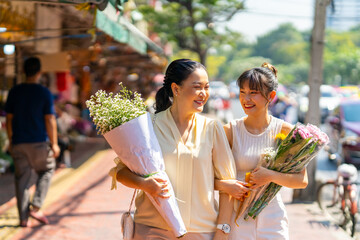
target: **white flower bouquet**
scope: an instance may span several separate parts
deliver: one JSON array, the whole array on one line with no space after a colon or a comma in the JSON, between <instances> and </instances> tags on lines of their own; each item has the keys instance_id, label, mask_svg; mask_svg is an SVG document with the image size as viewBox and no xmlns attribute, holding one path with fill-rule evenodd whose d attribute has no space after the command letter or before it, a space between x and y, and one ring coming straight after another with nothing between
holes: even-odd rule
<instances>
[{"instance_id":1,"label":"white flower bouquet","mask_svg":"<svg viewBox=\"0 0 360 240\"><path fill-rule=\"evenodd\" d=\"M170 181L165 171L165 166L160 146L155 135L150 116L142 99L140 94L131 92L123 86L119 93L115 94L100 90L93 95L86 103L93 121L96 126L98 133L102 134L123 163L133 172L143 177L155 176L160 177L168 181L170 186L169 192L171 196L168 198L160 198L154 199L151 195L147 194L151 201L177 237L183 236L186 232L185 225L181 217L180 213ZM114 176L118 172L116 167L111 170L109 174ZM113 177L113 182L112 189L117 187Z\"/></svg>"}]
</instances>

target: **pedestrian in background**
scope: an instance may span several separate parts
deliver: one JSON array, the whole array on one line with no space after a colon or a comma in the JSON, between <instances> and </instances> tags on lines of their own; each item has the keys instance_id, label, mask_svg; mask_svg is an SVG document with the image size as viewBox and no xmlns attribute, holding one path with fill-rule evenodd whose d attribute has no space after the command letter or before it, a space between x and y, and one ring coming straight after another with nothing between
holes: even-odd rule
<instances>
[{"instance_id":1,"label":"pedestrian in background","mask_svg":"<svg viewBox=\"0 0 360 240\"><path fill-rule=\"evenodd\" d=\"M24 71L26 78L25 83L14 86L9 92L5 107L6 115L6 124L7 132L10 143L10 152L14 161L15 171L15 183L17 203L21 227L30 227L29 215L44 224L48 224L49 221L40 209L43 203L47 193L55 167L55 158L59 155L60 149L57 141L57 127L52 94L49 90L40 84L41 72L41 64L39 59L35 57L30 57L24 61ZM30 203L29 189L31 176L33 169L37 175L36 190L32 202Z\"/></svg>"},{"instance_id":2,"label":"pedestrian in background","mask_svg":"<svg viewBox=\"0 0 360 240\"><path fill-rule=\"evenodd\" d=\"M228 194L220 193L219 209L215 200L214 189L214 179L235 179L235 167L233 157L230 149L221 123L199 114L202 110L209 97L209 84L208 77L205 67L199 63L188 59L179 59L172 62L167 68L164 80L163 87L159 89L156 95L156 111L154 123L154 130L160 145L164 159L166 172L172 184L178 203L180 212L188 232L182 239L187 240L199 240L226 239L230 231L230 220L233 204ZM145 239L172 239L176 238L144 192L148 193L155 197L166 197L168 190L168 183L161 179L153 177L144 178L133 173L125 165L117 172L117 180L126 186L143 190L138 195L135 203L136 207L135 218L135 234L134 239L138 240Z\"/></svg>"},{"instance_id":3,"label":"pedestrian in background","mask_svg":"<svg viewBox=\"0 0 360 240\"><path fill-rule=\"evenodd\" d=\"M227 136L233 153L237 169L237 181L221 180L217 180L215 184L216 188L229 194L238 199L242 198L244 194L254 188L258 188L271 182L291 188L305 188L308 183L306 168L299 173L289 174L277 172L257 165L260 160L261 154L264 149L270 147L274 147L276 143L275 136L280 133L287 135L294 126L278 118L273 117L269 113L269 105L276 95L276 91L278 84L276 68L268 63L264 63L261 67L250 69L241 74L237 81L240 91L239 99L244 111L247 116L232 121L224 127ZM286 210L279 192L275 197L256 219L249 218L246 222L241 215L237 221L238 227L235 223L235 210L233 213L231 224L232 230L228 239L232 240L281 239L285 240L289 239L288 222ZM246 187L245 176L246 172L251 172L250 181L251 187Z\"/></svg>"}]
</instances>

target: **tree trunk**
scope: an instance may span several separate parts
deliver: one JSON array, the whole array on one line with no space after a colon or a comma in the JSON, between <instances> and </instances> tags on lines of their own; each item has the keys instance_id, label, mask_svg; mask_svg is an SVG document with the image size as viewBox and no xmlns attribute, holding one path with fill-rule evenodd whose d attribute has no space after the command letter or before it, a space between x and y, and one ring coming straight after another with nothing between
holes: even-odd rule
<instances>
[{"instance_id":1,"label":"tree trunk","mask_svg":"<svg viewBox=\"0 0 360 240\"><path fill-rule=\"evenodd\" d=\"M207 53L203 51L202 52L198 52L199 57L200 61L200 63L202 63L206 68L207 61L206 63Z\"/></svg>"},{"instance_id":2,"label":"tree trunk","mask_svg":"<svg viewBox=\"0 0 360 240\"><path fill-rule=\"evenodd\" d=\"M308 82L309 86L309 102L308 111L306 115L306 122L319 126L321 121L320 120L320 108L319 104L320 94L320 87L322 83L323 79L323 56L324 40L325 30L326 8L330 1L331 0L316 0L315 12L314 17L314 25L312 33L311 46L311 60L309 76ZM316 170L316 163L317 159L315 157L310 163L307 168L308 172L309 183L307 188L303 190L296 190L294 194L294 200L309 201L314 201L316 197L316 180L315 176Z\"/></svg>"}]
</instances>

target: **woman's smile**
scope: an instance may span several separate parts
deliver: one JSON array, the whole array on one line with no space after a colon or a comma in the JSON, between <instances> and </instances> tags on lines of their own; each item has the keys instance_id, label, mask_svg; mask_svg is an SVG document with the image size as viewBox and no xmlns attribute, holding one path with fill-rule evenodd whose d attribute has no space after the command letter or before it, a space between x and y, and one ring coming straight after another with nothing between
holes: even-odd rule
<instances>
[{"instance_id":1,"label":"woman's smile","mask_svg":"<svg viewBox=\"0 0 360 240\"><path fill-rule=\"evenodd\" d=\"M243 104L244 108L247 109L251 109L255 107L257 105L253 104Z\"/></svg>"},{"instance_id":2,"label":"woman's smile","mask_svg":"<svg viewBox=\"0 0 360 240\"><path fill-rule=\"evenodd\" d=\"M200 106L203 106L205 103L205 101L203 100L194 100L194 102Z\"/></svg>"}]
</instances>

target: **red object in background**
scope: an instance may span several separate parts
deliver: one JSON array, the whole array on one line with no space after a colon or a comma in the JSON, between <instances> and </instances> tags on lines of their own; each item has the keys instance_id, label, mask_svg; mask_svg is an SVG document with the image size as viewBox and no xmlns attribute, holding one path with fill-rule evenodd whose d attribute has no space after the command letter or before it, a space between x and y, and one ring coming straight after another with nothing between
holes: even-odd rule
<instances>
[{"instance_id":1,"label":"red object in background","mask_svg":"<svg viewBox=\"0 0 360 240\"><path fill-rule=\"evenodd\" d=\"M223 99L223 109L229 109L231 106L230 101L228 100Z\"/></svg>"},{"instance_id":2,"label":"red object in background","mask_svg":"<svg viewBox=\"0 0 360 240\"><path fill-rule=\"evenodd\" d=\"M57 87L58 91L65 91L67 88L66 80L67 74L67 72L58 72L56 73L57 83Z\"/></svg>"}]
</instances>

